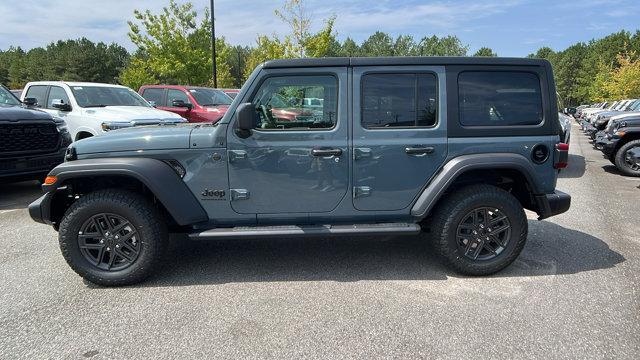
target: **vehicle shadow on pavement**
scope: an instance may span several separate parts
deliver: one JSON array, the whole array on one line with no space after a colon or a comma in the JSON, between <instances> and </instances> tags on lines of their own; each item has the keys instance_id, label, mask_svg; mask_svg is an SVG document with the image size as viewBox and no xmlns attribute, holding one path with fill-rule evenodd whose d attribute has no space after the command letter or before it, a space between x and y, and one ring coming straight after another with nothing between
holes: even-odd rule
<instances>
[{"instance_id":1,"label":"vehicle shadow on pavement","mask_svg":"<svg viewBox=\"0 0 640 360\"><path fill-rule=\"evenodd\" d=\"M32 202L42 195L41 187L37 181L25 181L23 182L18 182L14 183L2 184L2 190L0 190L0 210L5 210L24 209Z\"/></svg>"},{"instance_id":2,"label":"vehicle shadow on pavement","mask_svg":"<svg viewBox=\"0 0 640 360\"><path fill-rule=\"evenodd\" d=\"M601 167L606 173L622 176L628 176L621 171L614 165L606 165Z\"/></svg>"},{"instance_id":3,"label":"vehicle shadow on pavement","mask_svg":"<svg viewBox=\"0 0 640 360\"><path fill-rule=\"evenodd\" d=\"M579 178L583 176L586 170L586 162L584 157L580 155L569 154L568 162L568 166L560 172L558 176L561 178Z\"/></svg>"},{"instance_id":4,"label":"vehicle shadow on pavement","mask_svg":"<svg viewBox=\"0 0 640 360\"><path fill-rule=\"evenodd\" d=\"M431 249L419 237L352 238L342 237L331 239L284 239L229 240L210 242L193 242L180 238L173 239L165 264L157 274L140 286L147 287L200 285L248 282L325 281L351 282L363 280L446 280L449 276L462 277L445 267ZM559 274L571 274L614 267L625 260L623 256L609 248L605 242L593 236L544 221L540 222L531 220L529 242L517 261L493 277L516 277L547 276Z\"/></svg>"}]
</instances>

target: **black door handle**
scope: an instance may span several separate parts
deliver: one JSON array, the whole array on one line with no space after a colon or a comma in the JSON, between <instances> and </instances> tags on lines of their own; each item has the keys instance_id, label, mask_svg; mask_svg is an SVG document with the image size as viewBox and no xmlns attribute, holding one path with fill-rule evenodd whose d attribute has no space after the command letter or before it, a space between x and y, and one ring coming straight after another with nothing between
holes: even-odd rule
<instances>
[{"instance_id":1,"label":"black door handle","mask_svg":"<svg viewBox=\"0 0 640 360\"><path fill-rule=\"evenodd\" d=\"M314 156L320 157L339 156L341 156L343 151L339 148L316 148L311 150L311 154Z\"/></svg>"},{"instance_id":2,"label":"black door handle","mask_svg":"<svg viewBox=\"0 0 640 360\"><path fill-rule=\"evenodd\" d=\"M415 146L411 147L406 147L405 150L406 154L411 155L424 155L433 153L435 151L434 147L430 146Z\"/></svg>"}]
</instances>

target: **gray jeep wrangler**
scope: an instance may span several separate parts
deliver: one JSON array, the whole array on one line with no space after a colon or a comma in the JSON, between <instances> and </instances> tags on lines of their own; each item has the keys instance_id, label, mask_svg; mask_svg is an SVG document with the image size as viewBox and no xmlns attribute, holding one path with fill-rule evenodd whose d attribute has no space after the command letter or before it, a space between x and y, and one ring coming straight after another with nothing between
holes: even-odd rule
<instances>
[{"instance_id":1,"label":"gray jeep wrangler","mask_svg":"<svg viewBox=\"0 0 640 360\"><path fill-rule=\"evenodd\" d=\"M533 210L542 219L568 210L571 196L555 190L558 171L567 164L568 145L561 143L555 86L550 64L544 60L495 58L414 58L337 58L268 61L254 71L224 117L218 123L154 126L117 130L105 136L78 141L68 148L65 162L51 171L43 187L45 194L28 208L33 219L58 229L61 251L72 269L91 282L103 285L123 285L139 282L154 272L161 262L170 233L184 233L194 240L212 240L224 238L356 235L424 235L454 270L467 275L487 275L501 270L514 261L526 243L528 224L524 209Z\"/></svg>"}]
</instances>

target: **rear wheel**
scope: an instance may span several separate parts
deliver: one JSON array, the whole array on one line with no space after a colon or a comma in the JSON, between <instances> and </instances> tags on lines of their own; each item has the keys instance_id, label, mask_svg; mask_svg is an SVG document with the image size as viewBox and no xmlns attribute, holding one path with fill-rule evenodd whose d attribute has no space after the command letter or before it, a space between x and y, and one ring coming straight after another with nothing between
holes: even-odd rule
<instances>
[{"instance_id":1,"label":"rear wheel","mask_svg":"<svg viewBox=\"0 0 640 360\"><path fill-rule=\"evenodd\" d=\"M113 189L93 192L79 199L66 212L60 224L59 235L60 247L65 258L74 271L89 281L104 286L116 286L134 284L147 278L160 263L167 244L168 233L160 214L150 202L137 194L122 190Z\"/></svg>"},{"instance_id":2,"label":"rear wheel","mask_svg":"<svg viewBox=\"0 0 640 360\"><path fill-rule=\"evenodd\" d=\"M631 176L640 177L640 164L636 157L632 156L631 151L635 151L640 148L640 140L635 140L627 143L621 146L615 155L615 164L617 168L625 174Z\"/></svg>"},{"instance_id":3,"label":"rear wheel","mask_svg":"<svg viewBox=\"0 0 640 360\"><path fill-rule=\"evenodd\" d=\"M430 224L432 239L437 250L449 266L461 273L467 275L487 275L502 270L513 262L521 252L525 244L528 230L527 218L518 200L505 190L489 185L474 185L457 190L442 201L437 208Z\"/></svg>"}]
</instances>

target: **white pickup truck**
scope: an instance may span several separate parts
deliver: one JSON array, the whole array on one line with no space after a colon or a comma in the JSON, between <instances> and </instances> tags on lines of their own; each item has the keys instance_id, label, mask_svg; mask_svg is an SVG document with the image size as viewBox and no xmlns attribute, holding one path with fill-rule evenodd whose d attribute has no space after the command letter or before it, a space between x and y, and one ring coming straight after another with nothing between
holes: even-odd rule
<instances>
[{"instance_id":1,"label":"white pickup truck","mask_svg":"<svg viewBox=\"0 0 640 360\"><path fill-rule=\"evenodd\" d=\"M21 99L25 104L37 107L64 120L74 141L93 136L101 135L108 131L132 126L162 124L182 123L187 121L176 114L154 108L147 101L134 91L124 86L96 83L65 82L57 81L41 81L27 83L21 95Z\"/></svg>"}]
</instances>

